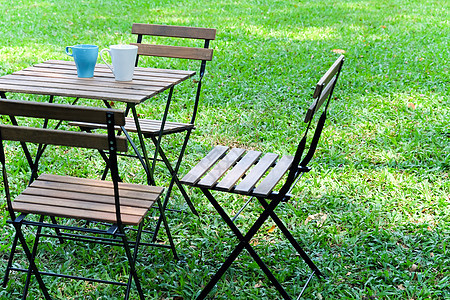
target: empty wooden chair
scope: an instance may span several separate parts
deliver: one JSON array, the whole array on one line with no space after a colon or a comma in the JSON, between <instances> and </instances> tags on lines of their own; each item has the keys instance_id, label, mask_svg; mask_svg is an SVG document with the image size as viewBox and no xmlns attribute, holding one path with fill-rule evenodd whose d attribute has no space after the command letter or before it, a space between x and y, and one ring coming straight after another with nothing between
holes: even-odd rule
<instances>
[{"instance_id":1,"label":"empty wooden chair","mask_svg":"<svg viewBox=\"0 0 450 300\"><path fill-rule=\"evenodd\" d=\"M212 60L214 50L209 48L211 40L215 39L217 29L180 26L136 23L132 25L132 34L137 35L137 42L132 44L138 46L138 56L136 62L137 67L141 57L146 56L174 59L182 59L199 61L199 71L194 81L196 85L195 98L192 107L185 108L191 120L187 123L183 121L168 121L170 115L174 85L169 91L164 113L161 119L146 119L138 118L135 105L129 103L126 111L131 111L132 117L127 117L123 131L138 133L141 150L140 155L151 184L156 184L154 178L155 167L158 159L162 160L169 173L171 178L166 191L163 203L163 209L166 209L174 184L178 187L188 206L194 214L198 214L183 186L179 182L178 173L192 131L195 127L195 122L200 101L202 84L206 69L206 63ZM181 148L171 150L175 159L171 162L162 146L163 136L178 134L182 140ZM203 45L195 46L184 46L172 45L179 39L185 40L200 41ZM155 147L153 155L149 157L148 152L144 143L144 138L151 140ZM152 38L158 38L158 43L165 39L167 44L143 43L144 39L152 42ZM155 241L161 222L161 218L157 224L153 239ZM96 124L86 124L82 127L96 128Z\"/></svg>"},{"instance_id":2,"label":"empty wooden chair","mask_svg":"<svg viewBox=\"0 0 450 300\"><path fill-rule=\"evenodd\" d=\"M114 125L122 126L126 123L123 111L101 108L94 108L48 103L0 99L0 115L9 116L15 125L0 124L0 159L2 167L2 177L11 223L16 231L3 283L5 287L11 271L28 272L23 292L23 299L26 298L31 277L34 275L46 299L51 299L50 293L43 281L42 276L53 276L126 286L125 300L129 298L130 291L133 281L140 299L144 299L144 292L141 287L136 266L136 262L143 221L149 209L156 203L162 208L160 198L163 188L159 187L120 182L117 160L117 153L127 151L127 138L116 135ZM27 159L33 172L37 171L40 159L50 150L38 151L38 156L33 160L28 149L29 144L46 145L57 145L61 147L107 150L111 177L110 181L49 174L42 174L31 179L31 184L22 191L17 191L14 186L9 186L11 175L7 171L15 164L5 156L5 143L20 142L24 148L8 146L8 151L14 151L14 157L26 153ZM121 282L56 273L37 261L38 245L44 238L58 238L61 242L80 241L72 246L80 247L86 243L96 243L123 248L128 262L129 281ZM49 128L46 121L44 126L32 126L39 123L36 118L40 118L66 121L93 122L106 125L107 133L90 133ZM18 267L13 258L21 245L29 262L29 267ZM35 228L34 236L25 237L24 226ZM84 222L70 222L70 219L87 221L94 226L86 226ZM27 126L19 126L16 118L26 122ZM29 246L26 240L34 238L33 247ZM89 160L78 162L86 164ZM134 227L135 231L127 230ZM164 223L164 213L161 209ZM170 232L167 233L171 241ZM18 195L13 199L12 195Z\"/></svg>"},{"instance_id":3,"label":"empty wooden chair","mask_svg":"<svg viewBox=\"0 0 450 300\"><path fill-rule=\"evenodd\" d=\"M199 67L198 76L196 80L196 88L195 99L192 108L190 108L190 122L171 122L167 120L170 109L173 87L170 89L163 117L159 120L139 119L139 124L133 121L136 119L127 119L125 129L131 132L141 130L144 137L151 139L155 147L152 166L150 174L153 175L158 156L160 156L171 175L171 180L167 189L163 205L164 210L168 203L173 185L177 185L185 200L193 213L198 215L193 205L178 178L178 172L192 131L194 127L200 100L201 91L203 78L205 74L207 61L211 61L213 56L213 49L209 49L210 41L215 39L217 29L167 25L147 24L136 23L132 25L132 34L137 34L137 43L133 44L138 46L138 57L136 63L136 67L141 56L163 57L181 59L195 60L199 61ZM173 166L161 146L162 137L171 134L183 134L183 143L177 154L177 158ZM144 37L148 39L155 37L198 40L204 44L199 47L184 47L169 45L160 45L143 43ZM155 239L161 220L161 218L158 223L154 238Z\"/></svg>"},{"instance_id":4,"label":"empty wooden chair","mask_svg":"<svg viewBox=\"0 0 450 300\"><path fill-rule=\"evenodd\" d=\"M291 197L290 191L299 178L305 173L310 171L308 164L314 155L326 118L327 110L345 58L341 55L317 83L313 96L313 102L307 111L304 122L308 124L304 134L298 145L295 155L287 155L280 158L277 154L271 153L264 154L258 151L248 151L238 148L230 148L226 146L217 146L181 179L181 183L199 188L205 195L240 242L228 257L199 295L197 299L204 299L217 283L222 276L245 248L285 300L291 298L251 245L250 241L266 220L270 217L309 267L311 271L301 292L299 298L314 275L322 278L323 275L288 230L276 213L277 206L282 202L289 201ZM264 209L247 232L242 232L235 224L211 191L240 194L257 199ZM323 112L318 120L313 136L307 135L315 116L321 109ZM281 186L280 190L274 190L280 182Z\"/></svg>"}]
</instances>

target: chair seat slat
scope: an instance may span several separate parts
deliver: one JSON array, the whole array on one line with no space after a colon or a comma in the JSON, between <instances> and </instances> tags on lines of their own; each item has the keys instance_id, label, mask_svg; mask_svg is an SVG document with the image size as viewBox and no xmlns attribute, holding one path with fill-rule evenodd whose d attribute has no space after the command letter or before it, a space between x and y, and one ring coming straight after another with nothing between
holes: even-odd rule
<instances>
[{"instance_id":1,"label":"chair seat slat","mask_svg":"<svg viewBox=\"0 0 450 300\"><path fill-rule=\"evenodd\" d=\"M77 184L87 186L98 186L112 188L112 182L108 181L86 178L73 177L69 176L63 176L45 173L39 176L40 181L51 181ZM136 184L132 183L118 182L120 190L124 190L143 191L148 193L152 193L159 194L163 192L164 188L162 187L145 185L143 184Z\"/></svg>"},{"instance_id":2,"label":"chair seat slat","mask_svg":"<svg viewBox=\"0 0 450 300\"><path fill-rule=\"evenodd\" d=\"M109 204L114 203L114 197L110 195L95 194L96 199L92 200L92 194L63 190L53 190L45 188L38 187L32 186L34 187L29 186L26 191L23 192L22 195L45 196L54 197L59 197L69 199L77 199L81 201L85 201L90 200L94 201L98 203L107 203ZM129 206L139 208L144 208L148 207L149 203L156 201L159 194L150 194L148 199L144 200L130 197L121 196L120 200L121 206Z\"/></svg>"},{"instance_id":3,"label":"chair seat slat","mask_svg":"<svg viewBox=\"0 0 450 300\"><path fill-rule=\"evenodd\" d=\"M252 190L259 180L263 177L265 173L274 163L278 157L278 155L273 153L268 153L263 156L255 166L250 171L236 187L234 190L235 192L240 193L248 194Z\"/></svg>"},{"instance_id":4,"label":"chair seat slat","mask_svg":"<svg viewBox=\"0 0 450 300\"><path fill-rule=\"evenodd\" d=\"M91 198L84 199L82 200L78 199L64 198L62 194L58 197L57 195L52 197L45 195L45 197L32 194L22 194L15 198L15 203L25 203L41 205L49 207L58 207L62 209L67 208L72 208L74 209L114 213L115 211L115 207L114 202L106 203L100 203L95 200L96 195L91 195ZM146 214L148 210L143 208L132 206L121 205L121 213L131 215L142 216Z\"/></svg>"},{"instance_id":5,"label":"chair seat slat","mask_svg":"<svg viewBox=\"0 0 450 300\"><path fill-rule=\"evenodd\" d=\"M273 189L278 183L291 166L294 156L283 156L277 163L276 165L263 180L254 190L252 193L253 195L258 196L267 197Z\"/></svg>"},{"instance_id":6,"label":"chair seat slat","mask_svg":"<svg viewBox=\"0 0 450 300\"><path fill-rule=\"evenodd\" d=\"M152 136L159 134L161 128L162 120L139 119L139 125L141 128L142 135L143 133L145 137ZM185 131L195 128L193 124L186 123L172 122L167 121L164 126L163 135L167 134ZM104 129L107 127L103 125L95 123L75 122L70 122L69 125L92 129ZM125 129L129 132L137 132L136 125L133 118L126 118Z\"/></svg>"},{"instance_id":7,"label":"chair seat slat","mask_svg":"<svg viewBox=\"0 0 450 300\"><path fill-rule=\"evenodd\" d=\"M50 207L42 205L37 204L23 203L18 202L13 204L13 208L15 212L30 213L52 216L87 220L103 222L114 223L116 222L116 217L115 213L108 213L95 211L74 209L68 208L61 209L60 207ZM129 225L136 225L140 223L142 218L136 216L132 216L124 214L121 214L123 223Z\"/></svg>"},{"instance_id":8,"label":"chair seat slat","mask_svg":"<svg viewBox=\"0 0 450 300\"><path fill-rule=\"evenodd\" d=\"M83 193L87 195L93 194L107 196L113 196L114 194L112 189L112 185L108 186L104 186L100 179L98 185L90 184L84 184L80 182L63 181L64 176L61 181L36 180L29 186L39 188L60 191L73 192L82 194ZM145 200L156 200L154 195L158 195L161 193L147 192L137 189L122 189L120 185L119 186L120 197L125 197L138 199Z\"/></svg>"},{"instance_id":9,"label":"chair seat slat","mask_svg":"<svg viewBox=\"0 0 450 300\"><path fill-rule=\"evenodd\" d=\"M260 151L249 150L246 154L232 169L228 172L216 186L215 189L225 191L231 190L234 186L250 167L258 160L261 155Z\"/></svg>"},{"instance_id":10,"label":"chair seat slat","mask_svg":"<svg viewBox=\"0 0 450 300\"><path fill-rule=\"evenodd\" d=\"M39 177L16 198L13 203L13 210L26 213L35 213L54 216L109 222L116 223L115 206L115 200L112 189L112 183L107 181L46 174L44 174ZM135 225L139 224L161 194L163 190L162 188L130 184L119 184L119 193L121 196L121 211L122 221L126 224Z\"/></svg>"},{"instance_id":11,"label":"chair seat slat","mask_svg":"<svg viewBox=\"0 0 450 300\"><path fill-rule=\"evenodd\" d=\"M159 134L161 128L162 122L161 120L143 119L139 119L139 124L142 132L146 137ZM167 134L189 130L194 128L194 124L185 123L173 122L165 121L164 127L163 134ZM137 132L136 125L134 119L130 118L126 118L126 122L125 129L130 132Z\"/></svg>"},{"instance_id":12,"label":"chair seat slat","mask_svg":"<svg viewBox=\"0 0 450 300\"><path fill-rule=\"evenodd\" d=\"M214 168L204 177L198 182L198 186L210 188L215 185L218 179L223 176L223 175L242 155L245 151L244 149L236 148L232 148L227 154L224 158L222 158L220 162L216 164Z\"/></svg>"},{"instance_id":13,"label":"chair seat slat","mask_svg":"<svg viewBox=\"0 0 450 300\"><path fill-rule=\"evenodd\" d=\"M205 173L225 154L229 147L221 146L220 145L215 147L193 168L183 177L180 181L185 184L192 185L196 184Z\"/></svg>"}]
</instances>

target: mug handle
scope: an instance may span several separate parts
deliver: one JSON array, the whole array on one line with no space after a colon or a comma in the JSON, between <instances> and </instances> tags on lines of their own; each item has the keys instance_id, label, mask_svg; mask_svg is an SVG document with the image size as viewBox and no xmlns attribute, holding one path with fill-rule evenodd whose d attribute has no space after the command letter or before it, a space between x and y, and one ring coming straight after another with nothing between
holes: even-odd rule
<instances>
[{"instance_id":1,"label":"mug handle","mask_svg":"<svg viewBox=\"0 0 450 300\"><path fill-rule=\"evenodd\" d=\"M67 46L65 49L65 53L70 56L73 57L73 51L72 47L74 46ZM72 49L72 53L69 53L69 49Z\"/></svg>"},{"instance_id":2,"label":"mug handle","mask_svg":"<svg viewBox=\"0 0 450 300\"><path fill-rule=\"evenodd\" d=\"M104 50L103 48L100 52L100 56L103 61L106 65L113 73L114 75L114 71L112 66L106 62L106 61L103 56L103 54L106 50L111 56L110 50L106 48Z\"/></svg>"}]
</instances>

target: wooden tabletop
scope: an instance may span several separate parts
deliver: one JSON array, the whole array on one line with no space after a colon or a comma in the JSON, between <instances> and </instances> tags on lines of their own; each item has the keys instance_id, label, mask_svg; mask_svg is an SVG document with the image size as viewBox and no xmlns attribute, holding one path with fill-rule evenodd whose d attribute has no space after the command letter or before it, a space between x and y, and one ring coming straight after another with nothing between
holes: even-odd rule
<instances>
[{"instance_id":1,"label":"wooden tabletop","mask_svg":"<svg viewBox=\"0 0 450 300\"><path fill-rule=\"evenodd\" d=\"M5 92L72 97L124 102L129 103L140 103L169 88L187 79L196 73L193 71L173 70L167 69L143 68L139 67L135 68L133 80L128 82L116 82L110 69L105 65L97 63L93 78L78 78L75 65L73 61L64 61L50 60L14 73L0 77L0 92Z\"/></svg>"}]
</instances>

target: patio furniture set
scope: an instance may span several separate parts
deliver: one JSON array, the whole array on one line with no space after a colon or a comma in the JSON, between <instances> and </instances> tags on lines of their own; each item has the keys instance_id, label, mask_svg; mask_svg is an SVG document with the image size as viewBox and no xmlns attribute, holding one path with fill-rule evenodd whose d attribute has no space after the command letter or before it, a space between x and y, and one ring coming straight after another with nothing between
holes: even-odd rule
<instances>
[{"instance_id":1,"label":"patio furniture set","mask_svg":"<svg viewBox=\"0 0 450 300\"><path fill-rule=\"evenodd\" d=\"M51 276L124 286L124 298L129 299L135 292L141 300L146 298L138 263L140 246L152 246L166 248L172 252L175 259L179 259L166 214L174 187L178 189L192 214L199 216L194 204L187 191L187 186L200 189L239 241L207 285L196 294L197 299L205 299L245 248L284 300L292 299L252 245L251 240L268 218L274 222L310 270L298 298L302 296L312 277L325 277L277 214L277 206L292 199L292 189L303 174L307 173L325 123L328 109L333 99L332 95L345 58L341 55L324 74L314 88L311 105L307 110L304 120L306 127L294 154L280 157L276 154L217 145L187 173L181 176L179 171L195 122L200 104L201 90L207 62L214 57L209 43L216 38L216 29L147 24L132 24L132 34L137 34L137 57L132 81L116 81L112 72L106 65L96 64L93 78L78 78L76 65L71 61L50 60L0 78L0 115L4 116L0 125L0 159L2 166L2 178L10 223L15 230L2 286L7 285L11 272L26 272L22 298L26 300L31 280L36 280L45 299L53 299L44 277ZM49 238L76 247L84 247L89 243L122 248L128 263L128 280L120 281L63 274L50 270L37 260L40 244ZM103 159L105 167L101 179L78 178L63 173L43 159L48 151L56 151L55 147L93 149ZM175 87L189 79L195 79L195 95L191 105L189 122L171 122L169 116ZM141 67L137 66L143 56L163 57L199 61L199 72L181 70ZM162 92L167 93L166 105L161 119L152 120L139 117L136 107ZM139 184L122 182L122 175L127 171L118 164L121 156L135 157L144 170L146 181ZM23 190L19 191L11 183L17 175L11 171L15 162L8 159L10 153L23 155L29 166L29 183ZM263 209L247 230L239 229L234 221L252 199L257 199ZM224 193L240 194L249 198L237 215L231 217L220 202L220 196ZM195 47L149 44L142 42L148 38L167 38L198 41L204 44ZM165 138L176 134L181 140L181 146L172 156L164 146ZM48 95L48 103L14 99L14 94ZM169 172L170 178L161 185L155 177L158 161ZM152 232L146 230L148 214L151 208L157 209L158 216ZM15 258L21 250L25 254L28 264L22 267L17 266ZM83 99L98 100L104 107L78 105ZM73 98L72 103L55 103L55 97ZM167 243L157 243L158 234L162 228ZM39 173L39 166L43 165L56 174ZM143 242L142 236L151 234L151 242ZM114 103L122 103L126 108L118 109ZM150 151L146 142L152 144L154 149Z\"/></svg>"}]
</instances>

